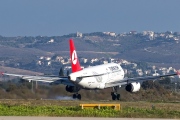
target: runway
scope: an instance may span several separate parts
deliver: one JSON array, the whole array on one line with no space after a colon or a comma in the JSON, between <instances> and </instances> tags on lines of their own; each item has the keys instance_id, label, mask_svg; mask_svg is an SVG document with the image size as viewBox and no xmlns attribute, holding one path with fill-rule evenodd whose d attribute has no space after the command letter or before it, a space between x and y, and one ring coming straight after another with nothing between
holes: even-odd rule
<instances>
[{"instance_id":1,"label":"runway","mask_svg":"<svg viewBox=\"0 0 180 120\"><path fill-rule=\"evenodd\" d=\"M105 118L89 117L39 117L23 116L0 116L0 120L164 120L164 119L152 118ZM178 119L165 119L166 120L180 120Z\"/></svg>"}]
</instances>

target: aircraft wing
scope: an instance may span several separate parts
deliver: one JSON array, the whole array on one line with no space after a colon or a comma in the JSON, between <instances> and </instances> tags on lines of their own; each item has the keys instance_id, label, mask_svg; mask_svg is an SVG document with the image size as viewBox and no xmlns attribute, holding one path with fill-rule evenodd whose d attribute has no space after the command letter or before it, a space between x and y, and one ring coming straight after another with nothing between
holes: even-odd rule
<instances>
[{"instance_id":1,"label":"aircraft wing","mask_svg":"<svg viewBox=\"0 0 180 120\"><path fill-rule=\"evenodd\" d=\"M61 76L63 77L59 76L44 76L46 75L42 76L36 76L28 75L14 74L6 73L2 73L2 75L4 75L18 77L24 80L31 81L37 81L46 82L52 84L61 84L70 85L74 86L74 84L67 78L69 77L65 77Z\"/></svg>"},{"instance_id":2,"label":"aircraft wing","mask_svg":"<svg viewBox=\"0 0 180 120\"><path fill-rule=\"evenodd\" d=\"M141 82L151 80L159 79L159 78L172 76L179 75L179 72L176 73L164 75L154 76L141 77L129 78L125 78L119 81L106 83L105 85L106 89L108 87L112 87L117 86L126 85L130 83L137 82Z\"/></svg>"}]
</instances>

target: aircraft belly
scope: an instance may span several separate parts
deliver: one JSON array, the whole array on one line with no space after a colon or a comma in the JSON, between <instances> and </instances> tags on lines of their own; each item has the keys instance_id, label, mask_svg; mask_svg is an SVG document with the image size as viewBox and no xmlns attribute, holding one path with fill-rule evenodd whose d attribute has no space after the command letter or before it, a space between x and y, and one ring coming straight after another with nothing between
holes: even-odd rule
<instances>
[{"instance_id":1,"label":"aircraft belly","mask_svg":"<svg viewBox=\"0 0 180 120\"><path fill-rule=\"evenodd\" d=\"M97 88L97 84L98 86L96 79L93 77L88 77L90 78L85 78L80 81L79 84L81 87L88 89L93 89Z\"/></svg>"}]
</instances>

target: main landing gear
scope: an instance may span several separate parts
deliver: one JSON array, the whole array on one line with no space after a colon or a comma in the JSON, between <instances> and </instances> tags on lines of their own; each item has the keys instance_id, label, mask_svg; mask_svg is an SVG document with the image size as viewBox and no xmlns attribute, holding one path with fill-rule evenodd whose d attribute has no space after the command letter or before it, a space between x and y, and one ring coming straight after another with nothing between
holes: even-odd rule
<instances>
[{"instance_id":1,"label":"main landing gear","mask_svg":"<svg viewBox=\"0 0 180 120\"><path fill-rule=\"evenodd\" d=\"M120 94L117 93L117 92L119 88L119 86L115 86L117 87L113 87L113 92L111 92L112 100L120 100Z\"/></svg>"},{"instance_id":2,"label":"main landing gear","mask_svg":"<svg viewBox=\"0 0 180 120\"><path fill-rule=\"evenodd\" d=\"M81 100L81 95L77 93L76 93L74 94L73 95L73 99L76 99Z\"/></svg>"}]
</instances>

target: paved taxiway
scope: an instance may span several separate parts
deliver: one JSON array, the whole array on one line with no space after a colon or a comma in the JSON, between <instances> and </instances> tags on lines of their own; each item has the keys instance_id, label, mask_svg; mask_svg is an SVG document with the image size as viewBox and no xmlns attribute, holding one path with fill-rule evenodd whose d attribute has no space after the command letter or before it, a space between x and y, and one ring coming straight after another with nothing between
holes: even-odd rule
<instances>
[{"instance_id":1,"label":"paved taxiway","mask_svg":"<svg viewBox=\"0 0 180 120\"><path fill-rule=\"evenodd\" d=\"M152 118L154 119L148 118L105 118L89 117L39 117L23 116L0 116L0 120L165 120L163 119L161 119L155 118L156 119ZM166 120L180 120L180 119L165 119Z\"/></svg>"}]
</instances>

